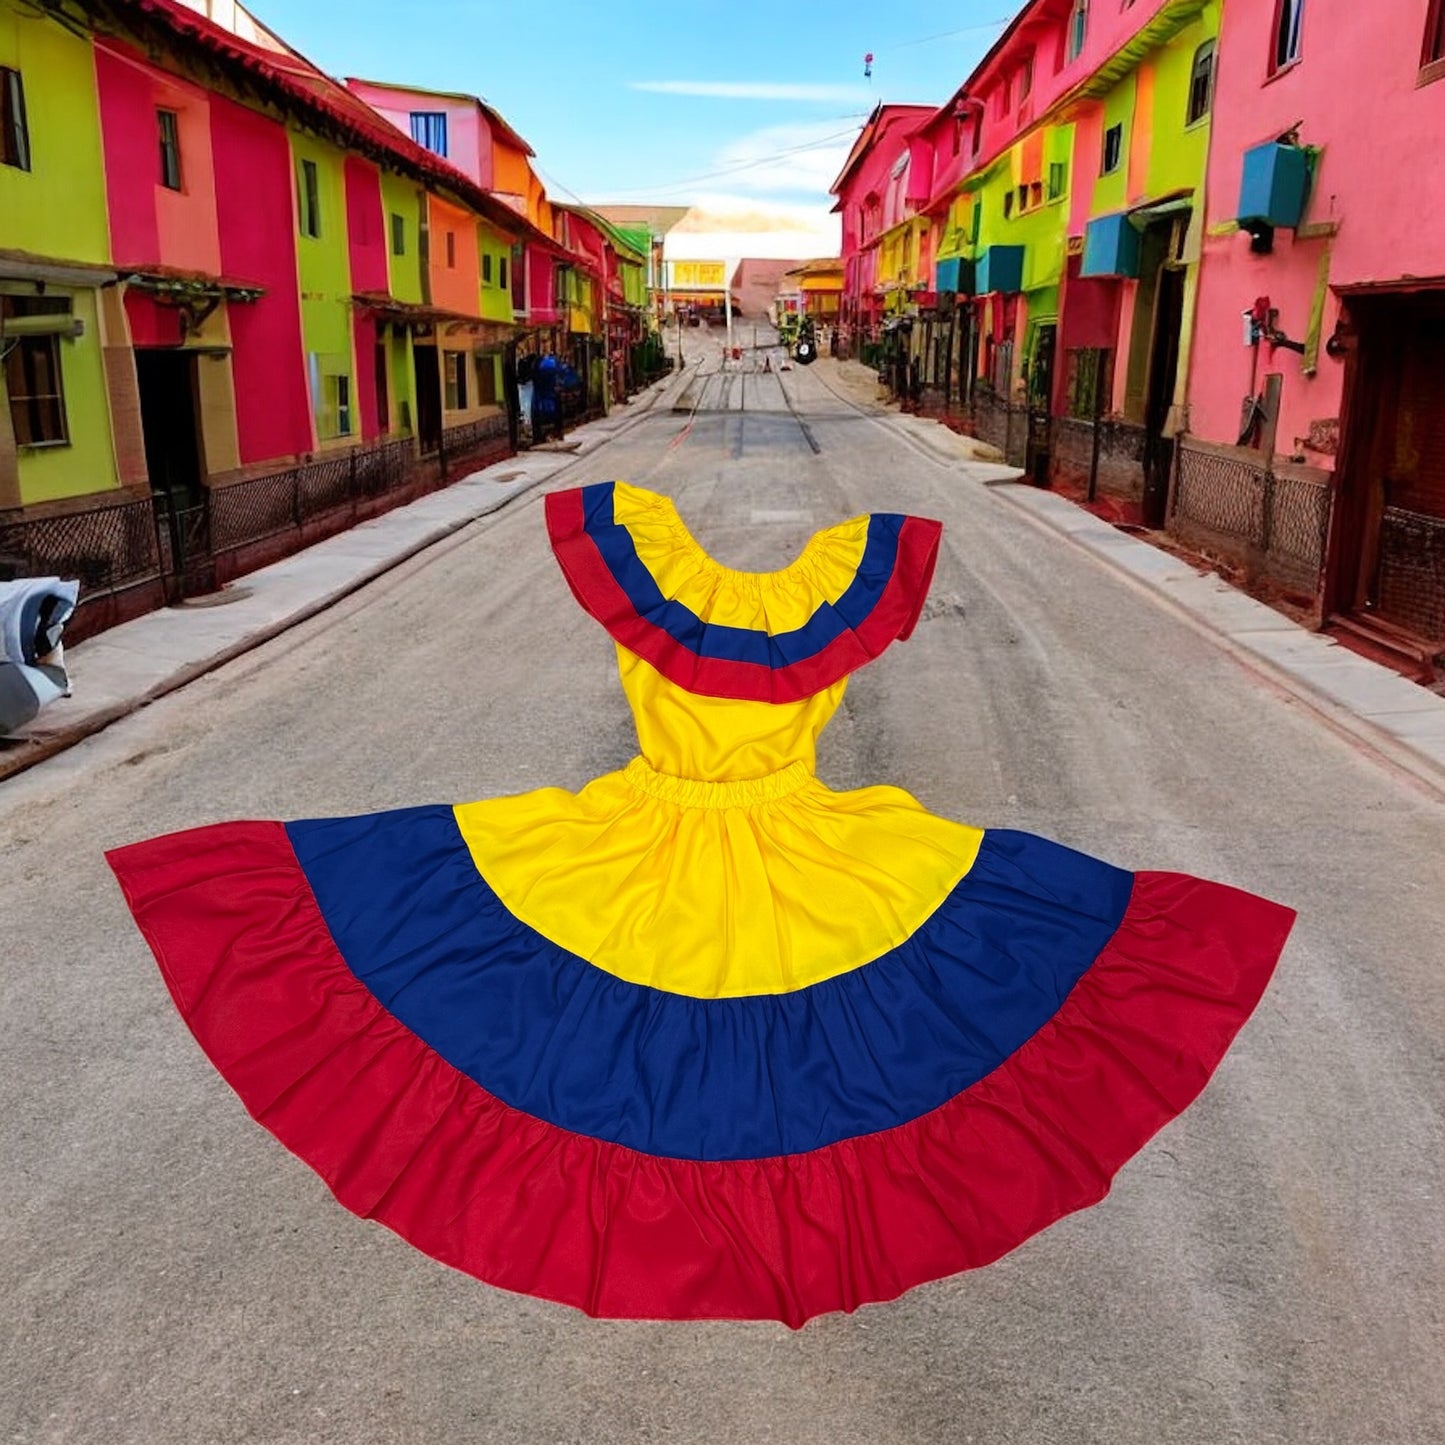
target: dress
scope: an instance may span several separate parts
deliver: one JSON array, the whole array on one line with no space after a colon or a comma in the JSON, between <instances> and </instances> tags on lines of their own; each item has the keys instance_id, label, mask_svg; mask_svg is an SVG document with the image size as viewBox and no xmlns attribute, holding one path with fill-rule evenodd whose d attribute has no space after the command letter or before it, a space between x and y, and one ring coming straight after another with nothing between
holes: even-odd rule
<instances>
[{"instance_id":1,"label":"dress","mask_svg":"<svg viewBox=\"0 0 1445 1445\"><path fill-rule=\"evenodd\" d=\"M995 1259L1059 1217L1101 1199L1117 1169L1200 1091L1264 990L1294 918L1289 909L1225 886L1165 872L1132 874L1036 836L948 822L893 786L834 793L814 776L814 744L854 671L913 630L932 574L942 528L921 518L875 513L818 532L795 563L778 573L742 574L715 564L688 534L670 500L619 482L551 494L545 503L551 543L577 600L612 636L642 755L583 788L329 820L225 823L122 848L108 856L187 1024L255 1117L318 1171L345 1207L385 1224L434 1257L491 1283L615 1318L774 1318L795 1326Z\"/></svg>"}]
</instances>

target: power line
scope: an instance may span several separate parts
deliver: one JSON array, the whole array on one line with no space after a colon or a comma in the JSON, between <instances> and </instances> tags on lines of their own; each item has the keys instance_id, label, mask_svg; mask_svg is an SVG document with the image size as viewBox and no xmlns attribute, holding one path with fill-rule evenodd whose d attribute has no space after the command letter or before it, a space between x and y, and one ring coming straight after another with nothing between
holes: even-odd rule
<instances>
[{"instance_id":1,"label":"power line","mask_svg":"<svg viewBox=\"0 0 1445 1445\"><path fill-rule=\"evenodd\" d=\"M857 132L856 126L802 144L778 150L766 156L708 173L661 184L641 187L614 189L612 194L636 194L675 189L704 181L727 176L758 167L769 165L784 157L823 148L843 138L855 136ZM861 120L866 119L866 114L860 113L855 119Z\"/></svg>"}]
</instances>

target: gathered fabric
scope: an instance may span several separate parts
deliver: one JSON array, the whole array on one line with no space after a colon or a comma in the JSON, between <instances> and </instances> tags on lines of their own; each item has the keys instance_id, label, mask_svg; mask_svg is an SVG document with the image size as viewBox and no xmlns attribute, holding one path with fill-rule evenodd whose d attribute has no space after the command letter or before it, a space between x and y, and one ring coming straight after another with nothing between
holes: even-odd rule
<instances>
[{"instance_id":1,"label":"gathered fabric","mask_svg":"<svg viewBox=\"0 0 1445 1445\"><path fill-rule=\"evenodd\" d=\"M890 785L835 792L814 775L816 738L840 703L850 674L914 628L938 553L938 524L884 513L820 531L790 567L760 575L721 568L691 536L670 499L611 482L547 498L552 543L573 592L613 639L641 754L584 787L335 819L218 824L122 848L108 856L183 1018L254 1117L318 1171L346 1208L386 1225L435 1258L491 1283L615 1318L771 1318L795 1327L994 1260L1055 1219L1102 1199L1115 1172L1199 1093L1266 988L1294 919L1288 908L1218 883L1166 872L1133 873L1035 835L951 822Z\"/></svg>"}]
</instances>

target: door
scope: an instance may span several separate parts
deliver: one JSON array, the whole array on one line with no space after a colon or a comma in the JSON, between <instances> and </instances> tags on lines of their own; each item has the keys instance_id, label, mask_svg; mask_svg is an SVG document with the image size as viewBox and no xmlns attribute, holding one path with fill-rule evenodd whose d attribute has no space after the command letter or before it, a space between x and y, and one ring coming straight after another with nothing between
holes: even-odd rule
<instances>
[{"instance_id":1,"label":"door","mask_svg":"<svg viewBox=\"0 0 1445 1445\"><path fill-rule=\"evenodd\" d=\"M175 506L183 508L198 505L203 499L202 472L196 394L196 354L175 348L142 348L135 352L140 397L143 440L152 492L165 494Z\"/></svg>"},{"instance_id":2,"label":"door","mask_svg":"<svg viewBox=\"0 0 1445 1445\"><path fill-rule=\"evenodd\" d=\"M1144 444L1142 509L1145 526L1160 528L1165 522L1174 450L1173 437L1167 433L1176 387L1183 315L1185 271L1182 266L1166 265L1159 273L1155 299L1154 316L1144 413L1145 440Z\"/></svg>"},{"instance_id":3,"label":"door","mask_svg":"<svg viewBox=\"0 0 1445 1445\"><path fill-rule=\"evenodd\" d=\"M1340 468L1338 575L1329 588L1333 605L1355 618L1419 643L1422 653L1445 648L1445 298L1429 293L1351 301L1350 310L1358 337Z\"/></svg>"},{"instance_id":4,"label":"door","mask_svg":"<svg viewBox=\"0 0 1445 1445\"><path fill-rule=\"evenodd\" d=\"M1051 413L1057 333L1057 324L1040 324L1036 329L1028 379L1028 427L1026 447L1025 468L1034 484L1043 487L1049 486L1051 463Z\"/></svg>"},{"instance_id":5,"label":"door","mask_svg":"<svg viewBox=\"0 0 1445 1445\"><path fill-rule=\"evenodd\" d=\"M135 351L144 448L156 513L166 597L170 604L214 589L214 573L210 548L208 494L203 482L197 398L196 354L177 348L140 348Z\"/></svg>"},{"instance_id":6,"label":"door","mask_svg":"<svg viewBox=\"0 0 1445 1445\"><path fill-rule=\"evenodd\" d=\"M421 454L430 455L440 451L442 429L442 400L438 353L435 343L419 343L414 346L414 367L416 394L417 433Z\"/></svg>"}]
</instances>

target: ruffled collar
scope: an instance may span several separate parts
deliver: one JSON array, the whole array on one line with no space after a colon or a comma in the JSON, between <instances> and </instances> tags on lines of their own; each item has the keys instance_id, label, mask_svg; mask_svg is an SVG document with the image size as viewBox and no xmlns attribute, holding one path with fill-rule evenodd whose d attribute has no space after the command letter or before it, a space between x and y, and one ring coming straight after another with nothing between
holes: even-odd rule
<instances>
[{"instance_id":1,"label":"ruffled collar","mask_svg":"<svg viewBox=\"0 0 1445 1445\"><path fill-rule=\"evenodd\" d=\"M547 496L547 521L554 550L577 600L618 642L653 665L671 681L697 694L770 702L798 701L832 685L912 632L935 565L942 526L934 521L885 512L855 518L817 532L792 564L773 572L746 572L722 566L694 539L669 498L621 483L604 483Z\"/></svg>"}]
</instances>

